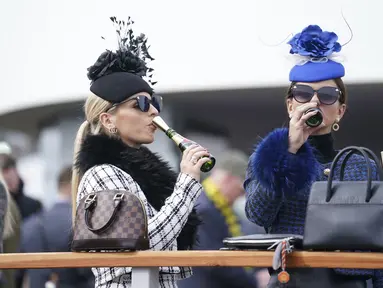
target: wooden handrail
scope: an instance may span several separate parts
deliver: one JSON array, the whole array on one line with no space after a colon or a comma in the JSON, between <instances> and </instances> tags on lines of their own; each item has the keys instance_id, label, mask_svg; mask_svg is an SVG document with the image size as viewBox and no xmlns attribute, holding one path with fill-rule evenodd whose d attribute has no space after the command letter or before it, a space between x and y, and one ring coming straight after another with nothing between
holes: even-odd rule
<instances>
[{"instance_id":1,"label":"wooden handrail","mask_svg":"<svg viewBox=\"0 0 383 288\"><path fill-rule=\"evenodd\" d=\"M171 266L197 266L201 267L214 266L237 266L270 267L272 263L273 252L269 251L176 251L172 252L166 251L138 251L140 252L122 253L35 253L0 254L0 269L17 268L57 268L80 267L148 267ZM383 253L378 253L314 252L298 251L288 255L287 264L288 267L317 267L340 268L362 268L383 269Z\"/></svg>"}]
</instances>

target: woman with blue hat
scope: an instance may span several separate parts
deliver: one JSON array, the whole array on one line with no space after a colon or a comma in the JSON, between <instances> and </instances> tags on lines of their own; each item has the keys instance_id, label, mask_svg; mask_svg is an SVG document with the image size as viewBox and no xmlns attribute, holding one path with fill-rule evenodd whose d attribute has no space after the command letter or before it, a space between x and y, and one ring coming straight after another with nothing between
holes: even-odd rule
<instances>
[{"instance_id":1,"label":"woman with blue hat","mask_svg":"<svg viewBox=\"0 0 383 288\"><path fill-rule=\"evenodd\" d=\"M296 234L303 235L307 203L313 181L326 181L330 166L337 152L334 147L333 131L339 131L340 122L346 110L347 94L342 78L345 74L345 69L338 59L338 53L342 48L335 33L324 31L317 25L310 25L292 37L288 43L291 47L290 54L299 61L291 70L289 76L291 83L286 96L287 111L290 119L288 127L275 129L258 143L250 158L246 179L244 185L247 197L246 204L246 213L249 220L265 228L267 233L280 234ZM366 280L372 278L373 287L383 287L383 272L379 270L365 269L334 269L320 268L306 269L289 269L290 279L283 287L345 287L349 288L366 287ZM365 165L359 155L354 154L350 159L344 173L344 180L357 181L366 179ZM279 270L270 270L271 277L268 287L281 287L278 278Z\"/></svg>"}]
</instances>

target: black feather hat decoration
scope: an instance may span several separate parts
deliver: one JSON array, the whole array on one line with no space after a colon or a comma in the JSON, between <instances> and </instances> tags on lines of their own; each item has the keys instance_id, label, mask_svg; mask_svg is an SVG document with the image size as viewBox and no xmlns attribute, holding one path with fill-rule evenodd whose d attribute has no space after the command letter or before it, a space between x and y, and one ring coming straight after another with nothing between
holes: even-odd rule
<instances>
[{"instance_id":1,"label":"black feather hat decoration","mask_svg":"<svg viewBox=\"0 0 383 288\"><path fill-rule=\"evenodd\" d=\"M87 69L88 73L87 72L88 79L93 82L102 77L117 72L126 72L134 74L140 77L147 77L149 83L153 85L157 83L152 81L153 69L148 67L147 64L154 59L149 53L148 50L150 46L147 46L147 39L145 35L141 33L141 34L135 37L132 27L134 23L129 16L127 21L117 20L114 16L109 18L113 22L116 29L118 44L118 48L116 51L106 50L100 55L94 64Z\"/></svg>"}]
</instances>

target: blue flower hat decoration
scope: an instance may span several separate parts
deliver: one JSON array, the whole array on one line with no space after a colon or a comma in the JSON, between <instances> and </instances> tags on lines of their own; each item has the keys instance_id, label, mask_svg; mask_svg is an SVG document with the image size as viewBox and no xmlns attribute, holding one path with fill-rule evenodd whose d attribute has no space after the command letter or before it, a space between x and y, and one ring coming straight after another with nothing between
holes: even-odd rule
<instances>
[{"instance_id":1,"label":"blue flower hat decoration","mask_svg":"<svg viewBox=\"0 0 383 288\"><path fill-rule=\"evenodd\" d=\"M338 42L338 36L333 32L324 31L317 25L310 25L303 29L302 32L295 34L288 44L291 45L290 54L294 54L295 58L297 58L298 62L291 70L289 76L289 81L302 82L316 82L343 77L345 74L344 66L340 63L337 55L332 53L337 53L341 51L342 47Z\"/></svg>"}]
</instances>

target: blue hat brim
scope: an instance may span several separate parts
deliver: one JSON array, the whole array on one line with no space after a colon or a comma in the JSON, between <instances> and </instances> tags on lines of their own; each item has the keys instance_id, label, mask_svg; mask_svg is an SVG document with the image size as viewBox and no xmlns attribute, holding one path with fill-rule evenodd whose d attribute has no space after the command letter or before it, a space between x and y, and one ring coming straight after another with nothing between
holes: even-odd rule
<instances>
[{"instance_id":1,"label":"blue hat brim","mask_svg":"<svg viewBox=\"0 0 383 288\"><path fill-rule=\"evenodd\" d=\"M303 65L295 65L290 71L289 76L289 80L293 82L316 82L343 77L345 74L345 70L343 65L337 62L331 60L327 60L329 61L323 63L313 62L308 62Z\"/></svg>"}]
</instances>

